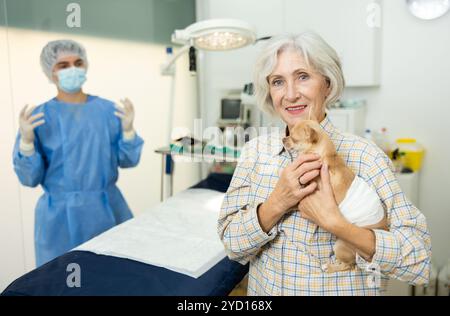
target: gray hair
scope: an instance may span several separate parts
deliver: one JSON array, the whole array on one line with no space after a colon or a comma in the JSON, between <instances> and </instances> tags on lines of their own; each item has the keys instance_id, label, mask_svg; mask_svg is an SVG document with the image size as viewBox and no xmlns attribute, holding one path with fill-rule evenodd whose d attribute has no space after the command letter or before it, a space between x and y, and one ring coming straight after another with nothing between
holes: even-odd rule
<instances>
[{"instance_id":1,"label":"gray hair","mask_svg":"<svg viewBox=\"0 0 450 316\"><path fill-rule=\"evenodd\" d=\"M84 62L87 68L88 64L87 60L86 51L82 45L72 40L54 40L56 41L51 41L42 49L40 57L40 61L42 69L50 81L52 81L52 74L53 68L58 61L59 58L64 55L75 55L80 57Z\"/></svg>"},{"instance_id":2,"label":"gray hair","mask_svg":"<svg viewBox=\"0 0 450 316\"><path fill-rule=\"evenodd\" d=\"M268 78L276 66L279 53L291 49L298 51L306 61L307 65L322 75L330 85L330 92L324 103L327 108L338 100L342 93L345 83L340 61L336 51L317 34L309 31L294 35L280 35L269 40L269 41L260 53L255 65L254 73L255 96L258 105L262 110L271 115L276 113L274 109L269 89Z\"/></svg>"}]
</instances>

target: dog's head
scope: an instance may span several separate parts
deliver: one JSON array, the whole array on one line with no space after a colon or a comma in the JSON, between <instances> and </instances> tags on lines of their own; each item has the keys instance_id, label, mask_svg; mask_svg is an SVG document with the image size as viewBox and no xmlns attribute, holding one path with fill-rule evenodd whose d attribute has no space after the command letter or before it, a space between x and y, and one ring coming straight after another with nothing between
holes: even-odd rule
<instances>
[{"instance_id":1,"label":"dog's head","mask_svg":"<svg viewBox=\"0 0 450 316\"><path fill-rule=\"evenodd\" d=\"M320 126L316 121L310 120L302 120L293 127L290 131L290 135L282 139L284 146L287 150L294 150L298 152L303 152L309 149L319 142L321 138L323 132Z\"/></svg>"}]
</instances>

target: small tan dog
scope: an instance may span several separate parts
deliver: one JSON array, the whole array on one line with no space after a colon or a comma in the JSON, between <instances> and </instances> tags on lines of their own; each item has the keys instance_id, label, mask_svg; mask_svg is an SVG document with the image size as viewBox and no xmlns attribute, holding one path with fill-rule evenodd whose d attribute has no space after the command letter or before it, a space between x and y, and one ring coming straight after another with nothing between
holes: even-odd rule
<instances>
[{"instance_id":1,"label":"small tan dog","mask_svg":"<svg viewBox=\"0 0 450 316\"><path fill-rule=\"evenodd\" d=\"M296 124L288 136L283 139L284 146L288 150L294 150L300 153L316 153L320 155L323 162L328 164L330 179L336 201L339 206L342 213L347 219L359 226L371 229L379 228L387 230L387 222L382 205L376 192L372 189L348 167L342 157L339 156L334 145L326 133L316 121L312 120L303 120ZM327 264L326 269L327 272L333 272L349 270L353 268L355 264L356 253L352 247L342 240L338 239L333 248L336 258L336 263ZM373 205L368 215L364 214L368 204ZM368 225L361 225L357 223L371 223ZM352 206L358 208L358 210L351 210ZM314 198L313 194L305 198ZM311 181L319 181L317 178Z\"/></svg>"}]
</instances>

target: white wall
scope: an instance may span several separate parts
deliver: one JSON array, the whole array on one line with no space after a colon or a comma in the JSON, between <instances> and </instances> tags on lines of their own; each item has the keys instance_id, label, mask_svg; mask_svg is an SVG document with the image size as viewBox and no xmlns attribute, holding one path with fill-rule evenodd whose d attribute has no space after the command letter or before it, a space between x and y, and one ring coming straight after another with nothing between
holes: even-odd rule
<instances>
[{"instance_id":1,"label":"white wall","mask_svg":"<svg viewBox=\"0 0 450 316\"><path fill-rule=\"evenodd\" d=\"M0 291L6 286L6 282L11 282L13 277L21 275L25 270L25 262L24 239L21 211L20 212L19 186L17 181L12 181L14 174L12 167L12 156L11 149L13 145L15 132L15 127L13 123L13 114L11 88L9 77L8 50L6 45L7 41L7 34L6 29L0 27L0 107L2 114L0 117L1 122L0 127L0 199L1 203L0 212Z\"/></svg>"},{"instance_id":2,"label":"white wall","mask_svg":"<svg viewBox=\"0 0 450 316\"><path fill-rule=\"evenodd\" d=\"M84 87L84 91L113 100L128 97L136 107L135 128L145 142L140 163L136 168L121 170L118 184L134 214L139 214L160 201L161 157L153 150L167 144L168 137L167 133L170 86L170 78L159 75L160 64L166 59L164 46L147 43L79 36L69 36L86 47L90 65L87 82ZM39 56L41 49L48 41L68 37L67 34L36 32L28 30L0 28L0 101L2 112L0 118L1 138L0 158L1 182L0 199L2 203L0 218L0 291L13 280L35 266L33 238L34 222L34 209L37 200L42 192L41 188L30 189L20 185L13 171L12 160L12 150L14 138L17 131L18 112L26 103L39 104L55 96L56 90L48 81L40 69ZM188 59L186 54L177 63L177 71L175 89L174 127L185 126L192 130L197 111L196 78L190 76L188 70ZM198 165L191 163L181 163L177 165L174 181L174 192L178 192L196 183L199 179Z\"/></svg>"},{"instance_id":3,"label":"white wall","mask_svg":"<svg viewBox=\"0 0 450 316\"><path fill-rule=\"evenodd\" d=\"M374 128L387 127L392 139L403 137L414 137L426 147L426 155L421 175L419 207L427 218L432 235L433 257L440 266L450 257L450 193L450 169L448 165L450 158L450 150L448 138L450 134L450 91L449 87L450 81L450 13L436 20L430 21L419 20L410 14L404 1L390 1L383 1L381 34L382 38L381 83L380 87L347 89L345 97L359 97L368 99L367 127ZM358 49L356 42L354 49Z\"/></svg>"}]
</instances>

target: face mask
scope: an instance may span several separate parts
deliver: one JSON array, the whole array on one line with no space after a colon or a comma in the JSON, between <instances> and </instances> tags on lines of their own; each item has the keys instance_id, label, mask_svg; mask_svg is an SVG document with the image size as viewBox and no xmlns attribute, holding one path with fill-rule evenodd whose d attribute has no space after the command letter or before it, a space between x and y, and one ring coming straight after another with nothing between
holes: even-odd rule
<instances>
[{"instance_id":1,"label":"face mask","mask_svg":"<svg viewBox=\"0 0 450 316\"><path fill-rule=\"evenodd\" d=\"M86 70L83 68L73 67L63 69L57 72L58 80L58 84L59 88L68 93L73 93L78 92L83 84L86 80Z\"/></svg>"}]
</instances>

